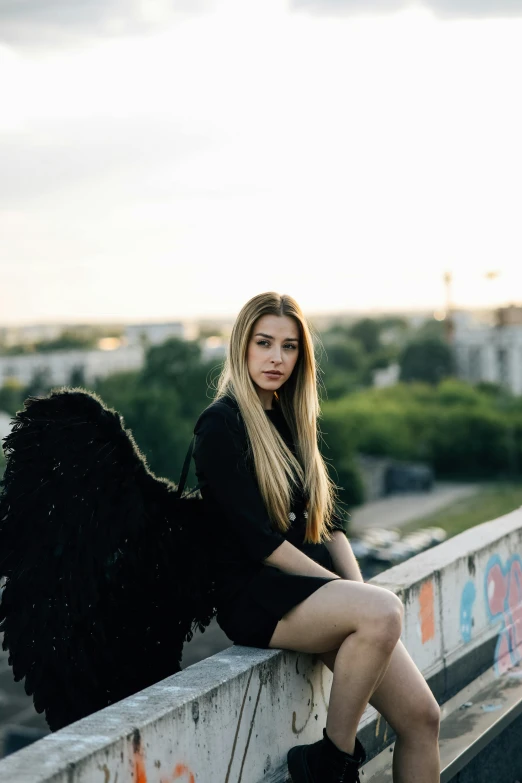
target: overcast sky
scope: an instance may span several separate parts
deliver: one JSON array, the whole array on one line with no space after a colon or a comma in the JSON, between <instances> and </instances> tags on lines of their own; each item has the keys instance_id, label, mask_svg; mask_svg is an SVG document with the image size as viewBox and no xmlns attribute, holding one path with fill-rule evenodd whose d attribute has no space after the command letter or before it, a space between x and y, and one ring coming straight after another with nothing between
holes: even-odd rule
<instances>
[{"instance_id":1,"label":"overcast sky","mask_svg":"<svg viewBox=\"0 0 522 783\"><path fill-rule=\"evenodd\" d=\"M430 0L420 4L389 0L122 0L4 0L0 5L0 324L74 320L137 320L235 314L249 297L269 289L293 295L308 312L374 308L439 308L444 304L443 271L453 269L456 304L478 306L522 300L522 114L520 108L522 0ZM502 270L494 282L483 277L490 270Z\"/></svg>"}]
</instances>

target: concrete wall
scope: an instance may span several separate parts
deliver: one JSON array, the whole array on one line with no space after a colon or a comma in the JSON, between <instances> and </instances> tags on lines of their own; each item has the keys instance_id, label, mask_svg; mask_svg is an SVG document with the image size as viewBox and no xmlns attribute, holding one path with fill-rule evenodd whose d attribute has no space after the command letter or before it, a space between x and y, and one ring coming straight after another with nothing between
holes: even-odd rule
<instances>
[{"instance_id":1,"label":"concrete wall","mask_svg":"<svg viewBox=\"0 0 522 783\"><path fill-rule=\"evenodd\" d=\"M286 753L291 745L319 740L326 717L332 674L315 655L233 646L123 701L48 736L0 762L0 777L13 783L95 783L169 783L176 780L185 783L253 783L283 781ZM371 582L398 592L406 606L403 640L441 702L495 663L498 672L522 658L522 508L512 513L468 531L374 578ZM390 741L391 731L369 706L360 724L360 736L371 756Z\"/></svg>"}]
</instances>

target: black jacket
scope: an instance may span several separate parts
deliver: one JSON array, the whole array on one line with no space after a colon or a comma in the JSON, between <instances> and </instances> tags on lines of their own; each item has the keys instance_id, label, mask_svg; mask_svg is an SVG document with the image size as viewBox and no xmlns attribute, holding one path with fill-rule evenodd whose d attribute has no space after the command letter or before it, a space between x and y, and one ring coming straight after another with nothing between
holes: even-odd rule
<instances>
[{"instance_id":1,"label":"black jacket","mask_svg":"<svg viewBox=\"0 0 522 783\"><path fill-rule=\"evenodd\" d=\"M316 560L331 570L331 559L324 544L303 544L306 523L305 499L302 493L295 493L290 513L291 527L284 535L274 528L268 515L256 478L252 459L247 456L248 438L245 426L236 401L227 395L210 404L200 415L194 429L196 437L193 453L197 477L202 496L215 511L215 524L211 525L210 544L215 555L218 610L219 604L233 597L263 568L273 568L263 562L274 550L287 540ZM276 401L273 409L266 412L290 448L295 451L290 430ZM338 516L333 521L336 528L344 530L342 522Z\"/></svg>"}]
</instances>

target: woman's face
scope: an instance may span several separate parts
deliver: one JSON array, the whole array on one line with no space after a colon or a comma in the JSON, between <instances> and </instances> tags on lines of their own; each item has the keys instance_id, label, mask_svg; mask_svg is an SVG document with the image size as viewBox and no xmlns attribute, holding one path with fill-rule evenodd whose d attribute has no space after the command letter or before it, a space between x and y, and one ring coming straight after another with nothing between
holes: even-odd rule
<instances>
[{"instance_id":1,"label":"woman's face","mask_svg":"<svg viewBox=\"0 0 522 783\"><path fill-rule=\"evenodd\" d=\"M247 355L247 363L250 376L260 397L263 407L270 408L273 392L278 390L290 377L297 361L299 350L299 332L297 324L293 318L286 316L264 315L255 322L249 343ZM278 374L269 376L268 370Z\"/></svg>"}]
</instances>

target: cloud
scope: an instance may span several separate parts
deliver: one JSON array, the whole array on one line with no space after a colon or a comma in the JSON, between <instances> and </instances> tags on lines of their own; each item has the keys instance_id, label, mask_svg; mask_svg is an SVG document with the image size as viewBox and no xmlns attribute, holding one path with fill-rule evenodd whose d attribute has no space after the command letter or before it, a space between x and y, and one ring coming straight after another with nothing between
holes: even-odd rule
<instances>
[{"instance_id":1,"label":"cloud","mask_svg":"<svg viewBox=\"0 0 522 783\"><path fill-rule=\"evenodd\" d=\"M390 13L415 5L424 7L429 9L438 16L447 18L496 17L517 16L522 15L522 0L293 0L293 10L308 11L319 14L338 15L369 13L375 14Z\"/></svg>"},{"instance_id":2,"label":"cloud","mask_svg":"<svg viewBox=\"0 0 522 783\"><path fill-rule=\"evenodd\" d=\"M188 156L201 153L211 143L202 135L183 133L176 124L164 118L159 124L152 120L133 118L132 124L107 118L102 125L95 118L92 122L70 123L57 129L28 133L3 134L0 149L0 169L2 173L2 187L0 191L0 208L15 207L19 208L36 201L92 185L94 190L102 188L103 181L123 181L122 189L130 196L133 184L145 172L154 172L183 160Z\"/></svg>"},{"instance_id":3,"label":"cloud","mask_svg":"<svg viewBox=\"0 0 522 783\"><path fill-rule=\"evenodd\" d=\"M49 46L75 44L83 39L150 33L177 17L201 13L213 4L213 0L87 0L22 0L4 0L0 5L0 43L38 48Z\"/></svg>"}]
</instances>

